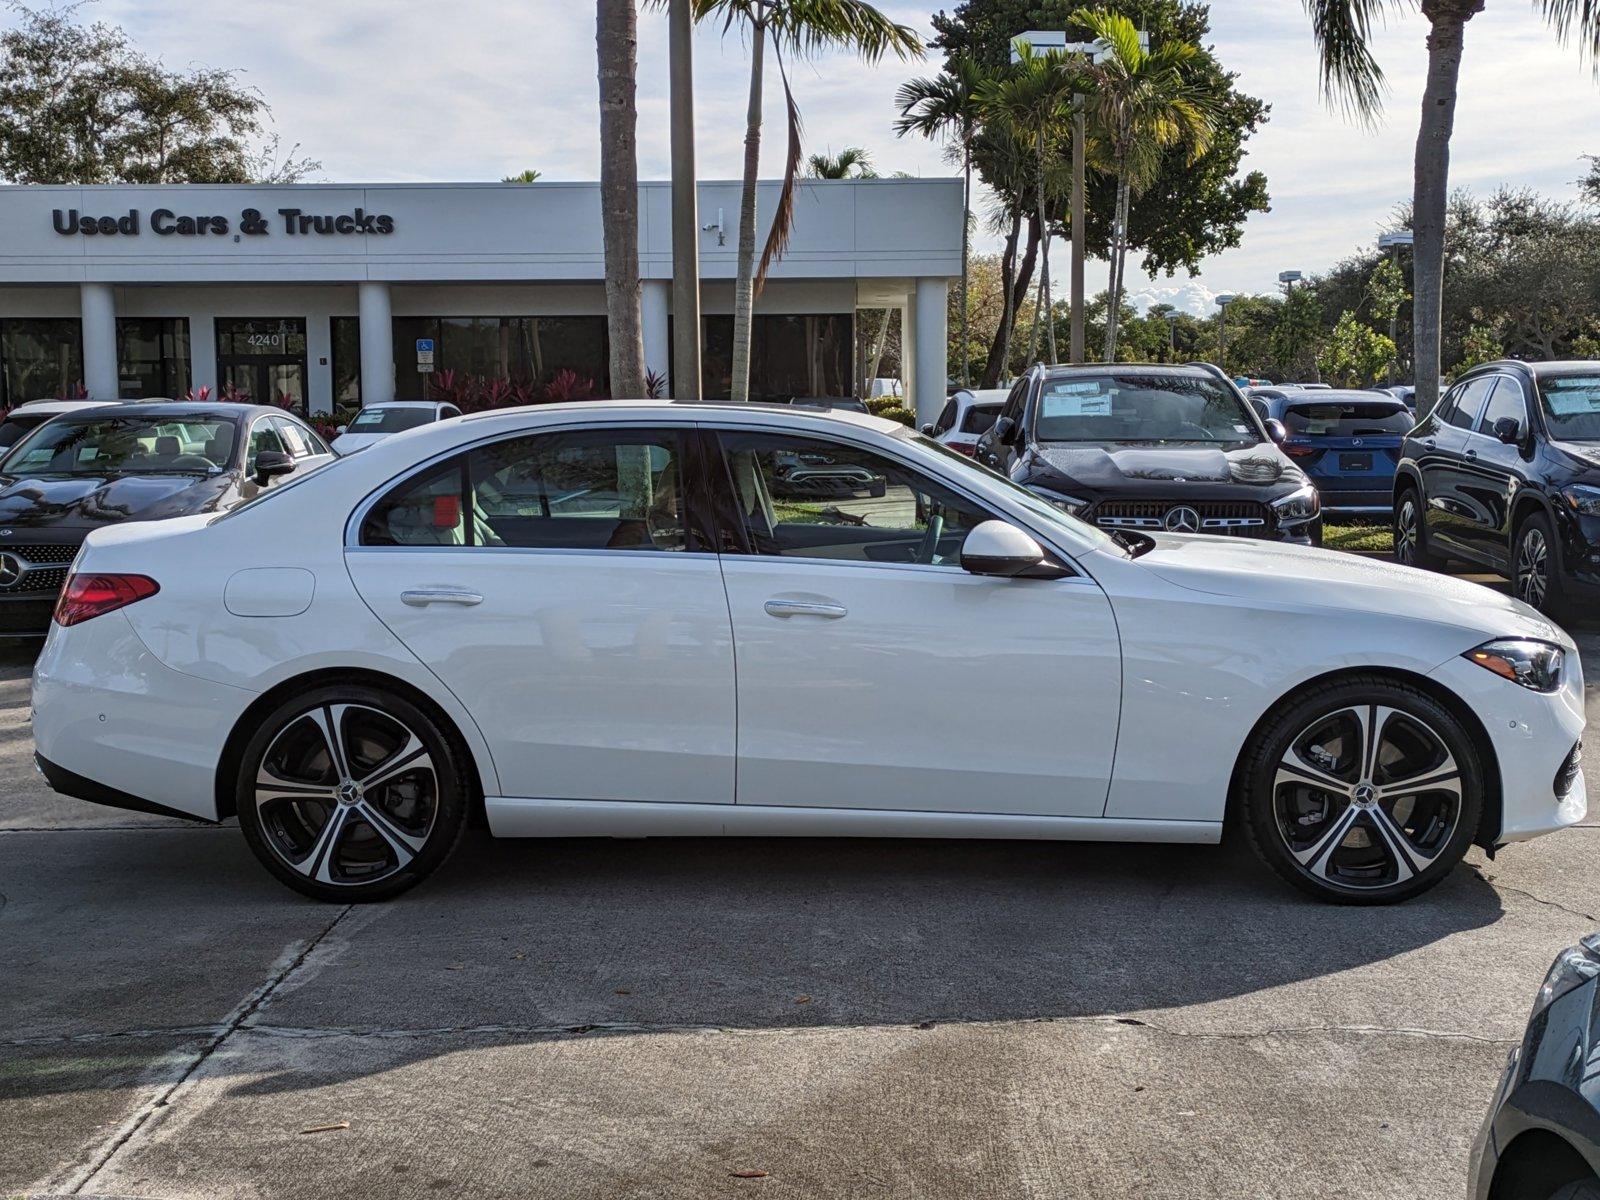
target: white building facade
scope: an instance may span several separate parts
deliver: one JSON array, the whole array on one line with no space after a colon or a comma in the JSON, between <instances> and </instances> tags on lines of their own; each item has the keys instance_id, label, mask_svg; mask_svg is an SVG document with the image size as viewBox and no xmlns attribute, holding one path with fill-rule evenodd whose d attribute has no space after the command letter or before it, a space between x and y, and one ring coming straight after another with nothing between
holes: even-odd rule
<instances>
[{"instance_id":1,"label":"white building facade","mask_svg":"<svg viewBox=\"0 0 1600 1200\"><path fill-rule=\"evenodd\" d=\"M586 388L609 395L600 207L597 183L536 184L61 186L0 187L0 405L71 394L105 397L181 396L205 388L286 403L313 415L361 402L420 397L472 381L515 389ZM962 197L957 179L806 181L800 188L793 238L756 304L751 393L756 397L856 395L864 389L854 348L858 310L899 309L902 315L902 372L920 419L932 420L946 393L947 286L960 272ZM739 191L737 183L706 182L699 187L704 395L727 395ZM642 305L647 367L664 381L671 380L670 185L651 181L639 186ZM759 195L763 239L779 186L763 182Z\"/></svg>"}]
</instances>

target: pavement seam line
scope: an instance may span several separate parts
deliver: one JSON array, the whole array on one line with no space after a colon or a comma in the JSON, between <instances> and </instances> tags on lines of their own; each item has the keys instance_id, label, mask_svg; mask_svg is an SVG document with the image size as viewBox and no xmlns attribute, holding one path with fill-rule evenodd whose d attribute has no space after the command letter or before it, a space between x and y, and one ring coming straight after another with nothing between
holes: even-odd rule
<instances>
[{"instance_id":1,"label":"pavement seam line","mask_svg":"<svg viewBox=\"0 0 1600 1200\"><path fill-rule=\"evenodd\" d=\"M1494 889L1519 895L1534 902L1582 919L1591 924L1600 923L1600 916L1572 908L1560 902L1542 897L1527 889L1503 882L1499 877L1486 875L1480 867L1473 865L1472 869L1484 882Z\"/></svg>"},{"instance_id":2,"label":"pavement seam line","mask_svg":"<svg viewBox=\"0 0 1600 1200\"><path fill-rule=\"evenodd\" d=\"M259 987L246 998L220 1026L211 1040L197 1052L179 1075L124 1122L86 1168L67 1181L65 1192L70 1195L79 1195L125 1146L143 1129L156 1112L166 1107L179 1088L253 1015L268 1001L278 988L296 972L323 941L354 908L354 904L346 904L323 929L310 939Z\"/></svg>"}]
</instances>

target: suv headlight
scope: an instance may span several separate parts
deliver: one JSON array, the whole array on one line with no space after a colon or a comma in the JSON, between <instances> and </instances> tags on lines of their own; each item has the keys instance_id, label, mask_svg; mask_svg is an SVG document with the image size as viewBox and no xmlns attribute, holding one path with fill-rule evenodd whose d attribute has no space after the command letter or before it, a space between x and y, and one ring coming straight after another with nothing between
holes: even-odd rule
<instances>
[{"instance_id":1,"label":"suv headlight","mask_svg":"<svg viewBox=\"0 0 1600 1200\"><path fill-rule=\"evenodd\" d=\"M1320 511L1320 500L1315 488L1308 484L1287 495L1271 502L1271 506L1275 513L1280 524L1304 521L1316 517Z\"/></svg>"},{"instance_id":2,"label":"suv headlight","mask_svg":"<svg viewBox=\"0 0 1600 1200\"><path fill-rule=\"evenodd\" d=\"M1555 960L1537 994L1530 1020L1539 1015L1561 998L1600 975L1600 932L1585 938L1577 945L1562 951Z\"/></svg>"},{"instance_id":3,"label":"suv headlight","mask_svg":"<svg viewBox=\"0 0 1600 1200\"><path fill-rule=\"evenodd\" d=\"M1562 494L1571 509L1581 515L1590 516L1600 516L1600 488L1583 485L1573 485L1563 489Z\"/></svg>"},{"instance_id":4,"label":"suv headlight","mask_svg":"<svg viewBox=\"0 0 1600 1200\"><path fill-rule=\"evenodd\" d=\"M1466 653L1464 657L1521 686L1543 693L1554 692L1560 688L1564 654L1560 647L1546 642L1528 639L1502 639L1489 642Z\"/></svg>"},{"instance_id":5,"label":"suv headlight","mask_svg":"<svg viewBox=\"0 0 1600 1200\"><path fill-rule=\"evenodd\" d=\"M1039 486L1029 486L1028 490L1041 499L1069 515L1076 516L1090 505L1089 501Z\"/></svg>"}]
</instances>

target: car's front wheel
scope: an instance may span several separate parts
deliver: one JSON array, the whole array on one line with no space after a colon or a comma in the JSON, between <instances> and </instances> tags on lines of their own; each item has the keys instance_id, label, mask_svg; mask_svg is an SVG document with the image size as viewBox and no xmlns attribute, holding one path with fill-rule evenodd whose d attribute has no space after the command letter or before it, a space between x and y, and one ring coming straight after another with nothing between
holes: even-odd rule
<instances>
[{"instance_id":1,"label":"car's front wheel","mask_svg":"<svg viewBox=\"0 0 1600 1200\"><path fill-rule=\"evenodd\" d=\"M467 805L464 770L450 739L433 718L403 697L354 682L318 688L286 701L266 716L245 749L237 781L237 810L246 840L267 869L291 888L318 899L342 902L384 900L414 885L440 865L459 839Z\"/></svg>"},{"instance_id":2,"label":"car's front wheel","mask_svg":"<svg viewBox=\"0 0 1600 1200\"><path fill-rule=\"evenodd\" d=\"M1549 518L1536 512L1525 517L1518 527L1513 540L1513 590L1517 598L1548 615L1559 616L1564 607L1565 597L1558 556L1558 551Z\"/></svg>"},{"instance_id":3,"label":"car's front wheel","mask_svg":"<svg viewBox=\"0 0 1600 1200\"><path fill-rule=\"evenodd\" d=\"M1409 486L1399 494L1394 510L1393 527L1394 557L1399 563L1423 569L1435 569L1441 564L1429 549L1420 495L1416 488Z\"/></svg>"},{"instance_id":4,"label":"car's front wheel","mask_svg":"<svg viewBox=\"0 0 1600 1200\"><path fill-rule=\"evenodd\" d=\"M1480 760L1462 723L1429 695L1407 685L1375 675L1313 688L1283 709L1259 734L1247 753L1241 814L1256 852L1284 879L1320 899L1345 904L1384 904L1406 899L1434 886L1462 858L1477 829L1483 791Z\"/></svg>"}]
</instances>

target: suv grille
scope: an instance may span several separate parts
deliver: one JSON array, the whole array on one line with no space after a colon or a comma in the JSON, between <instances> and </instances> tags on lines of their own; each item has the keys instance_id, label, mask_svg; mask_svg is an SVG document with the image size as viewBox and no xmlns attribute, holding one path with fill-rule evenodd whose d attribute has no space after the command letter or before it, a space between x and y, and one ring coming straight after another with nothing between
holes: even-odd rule
<instances>
[{"instance_id":1,"label":"suv grille","mask_svg":"<svg viewBox=\"0 0 1600 1200\"><path fill-rule=\"evenodd\" d=\"M75 544L21 544L17 545L0 545L0 596L27 594L54 594L59 592L65 581L69 566L81 547Z\"/></svg>"},{"instance_id":2,"label":"suv grille","mask_svg":"<svg viewBox=\"0 0 1600 1200\"><path fill-rule=\"evenodd\" d=\"M48 564L70 564L81 548L81 544L23 544L14 546L0 545L0 551L9 551L31 564L37 565Z\"/></svg>"},{"instance_id":3,"label":"suv grille","mask_svg":"<svg viewBox=\"0 0 1600 1200\"><path fill-rule=\"evenodd\" d=\"M1196 514L1200 528L1181 531L1240 536L1262 536L1271 530L1265 506L1254 502L1185 501L1173 500L1130 501L1108 500L1093 506L1085 516L1094 523L1105 528L1159 531L1168 528L1169 515L1176 509L1190 509Z\"/></svg>"}]
</instances>

